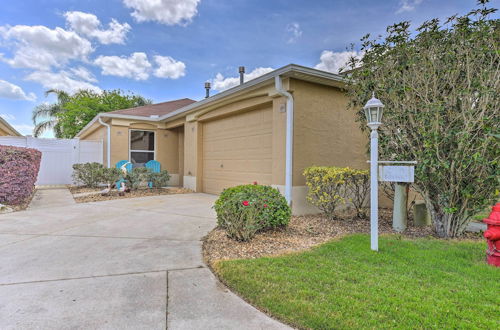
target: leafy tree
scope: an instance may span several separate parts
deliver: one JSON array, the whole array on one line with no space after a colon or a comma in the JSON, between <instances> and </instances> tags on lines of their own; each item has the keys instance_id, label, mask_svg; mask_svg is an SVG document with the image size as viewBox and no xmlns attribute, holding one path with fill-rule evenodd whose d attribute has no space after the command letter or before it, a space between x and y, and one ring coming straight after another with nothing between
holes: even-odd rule
<instances>
[{"instance_id":1,"label":"leafy tree","mask_svg":"<svg viewBox=\"0 0 500 330\"><path fill-rule=\"evenodd\" d=\"M57 119L57 114L64 111L64 104L69 100L70 96L65 92L60 90L54 89L50 89L45 92L45 95L54 94L56 95L57 99L56 103L51 104L43 103L35 107L32 114L32 120L35 126L32 134L36 137L41 136L44 132L51 129L54 131L54 135L58 138L62 137L60 129Z\"/></svg>"},{"instance_id":2,"label":"leafy tree","mask_svg":"<svg viewBox=\"0 0 500 330\"><path fill-rule=\"evenodd\" d=\"M386 38L371 39L369 34L362 39L363 59L350 58L348 76L348 92L351 98L350 107L358 111L358 119L365 130L364 115L360 110L373 90L385 105L383 125L380 130L380 150L382 159L399 160L417 160L414 187L423 197L430 212L437 234L442 237L455 237L461 234L473 215L498 198L500 149L498 140L500 117L500 20L491 18L496 9L486 8L488 0L480 0L478 8L463 16L452 16L443 24L437 18L425 22L415 31L410 31L410 22L404 22L387 27Z\"/></svg>"},{"instance_id":3,"label":"leafy tree","mask_svg":"<svg viewBox=\"0 0 500 330\"><path fill-rule=\"evenodd\" d=\"M58 98L56 103L52 104L43 104L36 107L33 112L33 119L35 125L34 135L38 136L45 131L52 128L56 137L61 138L72 138L95 117L99 113L135 107L150 104L151 101L141 96L133 94L124 94L119 90L114 90L98 92L90 90L81 90L71 95L59 90L50 90L45 93L48 94L55 93Z\"/></svg>"},{"instance_id":4,"label":"leafy tree","mask_svg":"<svg viewBox=\"0 0 500 330\"><path fill-rule=\"evenodd\" d=\"M64 104L64 111L57 113L58 124L61 130L61 137L66 138L72 138L92 120L96 115L100 113L146 105L152 102L144 97L132 94L128 95L124 94L119 90L104 91L100 93L89 90L81 90L71 96L69 101Z\"/></svg>"}]
</instances>

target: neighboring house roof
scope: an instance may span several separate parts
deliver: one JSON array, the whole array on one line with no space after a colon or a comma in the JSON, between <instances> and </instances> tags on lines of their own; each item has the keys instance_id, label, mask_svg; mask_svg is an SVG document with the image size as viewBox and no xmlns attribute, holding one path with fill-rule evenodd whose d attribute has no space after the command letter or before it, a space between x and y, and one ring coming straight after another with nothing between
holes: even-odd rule
<instances>
[{"instance_id":1,"label":"neighboring house roof","mask_svg":"<svg viewBox=\"0 0 500 330\"><path fill-rule=\"evenodd\" d=\"M0 131L4 131L7 135L14 136L22 136L22 134L20 133L11 126L6 120L1 117L0 118ZM0 135L2 135L1 133Z\"/></svg>"},{"instance_id":2,"label":"neighboring house roof","mask_svg":"<svg viewBox=\"0 0 500 330\"><path fill-rule=\"evenodd\" d=\"M208 104L216 102L233 94L262 83L272 80L277 76L287 77L338 87L343 87L345 83L345 78L341 75L294 64L290 64L239 85L196 102L192 102L176 110L171 111L158 117L150 117L146 120L156 122L163 121L181 114L188 113ZM99 114L80 131L75 137L78 137L95 123L100 117L105 118L118 118L144 120L144 115L134 115L130 113L121 113L109 112Z\"/></svg>"},{"instance_id":3,"label":"neighboring house roof","mask_svg":"<svg viewBox=\"0 0 500 330\"><path fill-rule=\"evenodd\" d=\"M176 100L136 107L134 108L124 109L108 112L105 114L118 114L134 116L142 116L146 117L155 116L162 116L172 112L188 105L196 102L197 101L187 98Z\"/></svg>"}]
</instances>

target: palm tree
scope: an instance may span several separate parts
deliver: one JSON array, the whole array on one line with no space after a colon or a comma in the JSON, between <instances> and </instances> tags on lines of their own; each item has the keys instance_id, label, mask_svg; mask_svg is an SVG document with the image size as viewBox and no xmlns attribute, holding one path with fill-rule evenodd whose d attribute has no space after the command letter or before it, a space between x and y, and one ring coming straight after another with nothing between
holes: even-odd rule
<instances>
[{"instance_id":1,"label":"palm tree","mask_svg":"<svg viewBox=\"0 0 500 330\"><path fill-rule=\"evenodd\" d=\"M52 129L56 138L60 138L62 133L58 125L58 121L57 114L65 111L64 107L65 103L69 101L70 95L62 90L54 89L50 89L45 92L46 97L51 94L55 94L57 98L57 102L52 104L44 103L39 105L34 108L32 115L32 119L35 126L33 130L33 136L38 137L46 131Z\"/></svg>"}]
</instances>

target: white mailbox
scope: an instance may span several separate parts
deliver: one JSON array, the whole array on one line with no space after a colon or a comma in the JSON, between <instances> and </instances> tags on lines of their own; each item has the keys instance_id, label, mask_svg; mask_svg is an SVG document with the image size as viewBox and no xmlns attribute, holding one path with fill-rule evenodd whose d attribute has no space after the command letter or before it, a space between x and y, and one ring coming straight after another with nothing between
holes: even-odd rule
<instances>
[{"instance_id":1,"label":"white mailbox","mask_svg":"<svg viewBox=\"0 0 500 330\"><path fill-rule=\"evenodd\" d=\"M414 182L414 166L379 166L379 181L392 182L405 182L410 183Z\"/></svg>"}]
</instances>

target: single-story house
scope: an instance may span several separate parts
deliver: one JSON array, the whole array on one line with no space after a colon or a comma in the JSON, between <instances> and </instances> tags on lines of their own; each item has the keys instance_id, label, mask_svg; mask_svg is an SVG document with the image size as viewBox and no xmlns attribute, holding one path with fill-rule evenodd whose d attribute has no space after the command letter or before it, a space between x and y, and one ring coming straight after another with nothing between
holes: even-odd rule
<instances>
[{"instance_id":1,"label":"single-story house","mask_svg":"<svg viewBox=\"0 0 500 330\"><path fill-rule=\"evenodd\" d=\"M21 134L10 125L4 118L0 117L0 136L22 136L22 134Z\"/></svg>"},{"instance_id":2,"label":"single-story house","mask_svg":"<svg viewBox=\"0 0 500 330\"><path fill-rule=\"evenodd\" d=\"M302 173L305 168L312 165L347 166L368 169L366 151L367 138L360 130L353 111L347 111L348 98L342 88L344 83L343 76L293 64L291 64L199 101L184 99L99 114L76 135L83 140L104 140L104 163L110 166L121 160L127 160L137 164L142 164L151 159L155 159L172 174L171 184L183 186L198 192L217 194L227 187L256 182L277 187L291 203L294 215L316 212L305 200L307 189Z\"/></svg>"}]
</instances>

